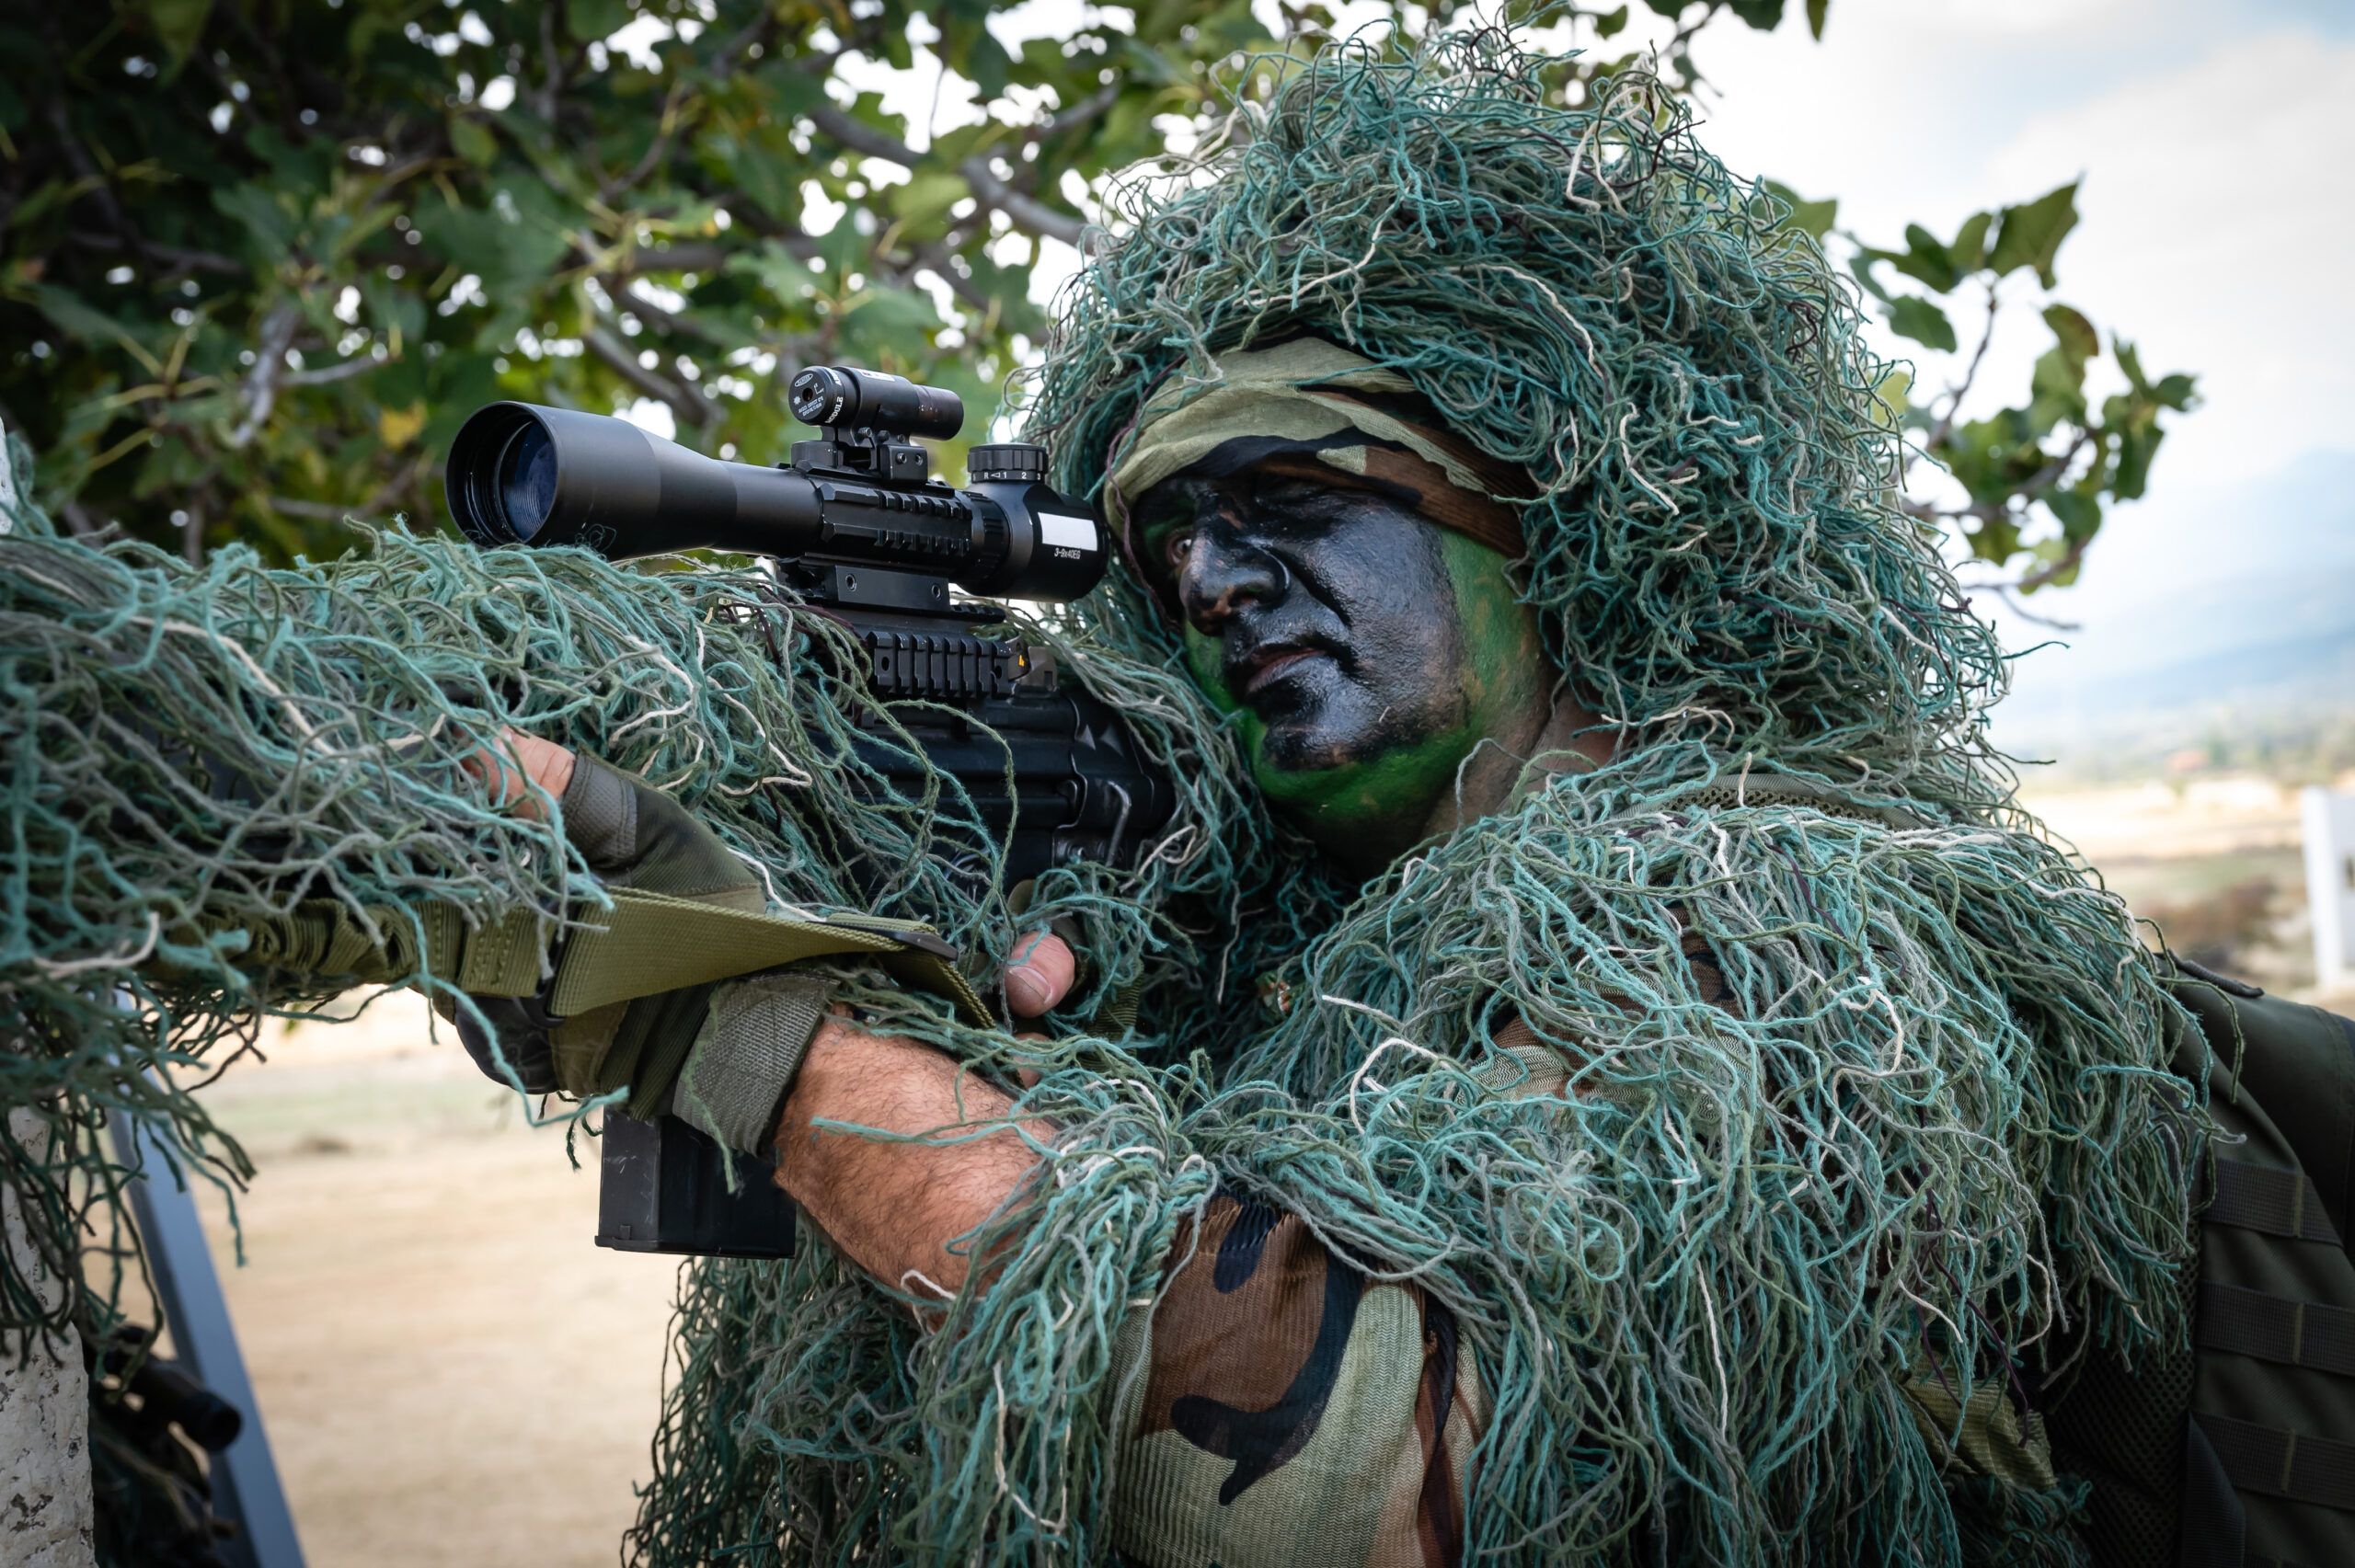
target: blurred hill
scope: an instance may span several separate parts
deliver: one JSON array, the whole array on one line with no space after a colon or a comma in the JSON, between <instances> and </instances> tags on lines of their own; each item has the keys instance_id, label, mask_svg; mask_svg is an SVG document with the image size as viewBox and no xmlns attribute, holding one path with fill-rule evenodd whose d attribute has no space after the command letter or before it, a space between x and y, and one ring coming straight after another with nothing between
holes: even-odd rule
<instances>
[{"instance_id":1,"label":"blurred hill","mask_svg":"<svg viewBox=\"0 0 2355 1568\"><path fill-rule=\"evenodd\" d=\"M2083 783L2227 769L2255 771L2284 783L2322 782L2355 764L2355 452L2317 452L2258 480L2231 486L2157 489L2152 501L2122 514L2088 558L2082 586L2036 595L2027 608L2077 626L2062 632L2004 616L2007 644L2021 650L2013 694L1997 709L1993 734L2013 754L2053 761L2043 780Z\"/></svg>"}]
</instances>

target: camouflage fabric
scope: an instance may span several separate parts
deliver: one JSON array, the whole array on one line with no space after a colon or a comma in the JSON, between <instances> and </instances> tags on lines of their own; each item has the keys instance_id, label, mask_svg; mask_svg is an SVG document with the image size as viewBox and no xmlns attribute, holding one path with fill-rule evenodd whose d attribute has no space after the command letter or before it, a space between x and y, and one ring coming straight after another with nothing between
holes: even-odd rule
<instances>
[{"instance_id":1,"label":"camouflage fabric","mask_svg":"<svg viewBox=\"0 0 2355 1568\"><path fill-rule=\"evenodd\" d=\"M1524 551L1514 502L1534 494L1526 472L1488 455L1451 431L1406 379L1323 338L1303 337L1269 349L1230 351L1215 358L1217 379L1199 383L1178 375L1165 382L1141 412L1137 437L1106 482L1106 518L1125 541L1132 505L1155 485L1184 470L1214 478L1254 464L1294 471L1319 483L1360 486L1387 494L1427 518L1517 559Z\"/></svg>"},{"instance_id":2,"label":"camouflage fabric","mask_svg":"<svg viewBox=\"0 0 2355 1568\"><path fill-rule=\"evenodd\" d=\"M1255 1202L1220 1196L1172 1252L1156 1310L1131 1317L1117 1348L1119 1472L1115 1495L1116 1542L1129 1560L1148 1568L1438 1568L1461 1562L1472 1453L1489 1416L1476 1366L1460 1351L1453 1315L1414 1285L1376 1281L1329 1252L1298 1218Z\"/></svg>"}]
</instances>

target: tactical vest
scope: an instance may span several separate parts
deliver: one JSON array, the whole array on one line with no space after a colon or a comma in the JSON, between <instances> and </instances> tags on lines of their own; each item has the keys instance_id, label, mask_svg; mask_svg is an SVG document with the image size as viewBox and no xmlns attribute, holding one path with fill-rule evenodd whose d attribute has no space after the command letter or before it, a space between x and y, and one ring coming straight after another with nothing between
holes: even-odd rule
<instances>
[{"instance_id":1,"label":"tactical vest","mask_svg":"<svg viewBox=\"0 0 2355 1568\"><path fill-rule=\"evenodd\" d=\"M2355 1264L2347 1248L2355 1218L2355 1021L2279 999L2178 959L2172 989L2205 1036L2176 1041L2176 1070L2205 1078L2219 1137L2200 1162L2199 1265L2184 1281L2193 1323L2192 1346L2129 1369L2097 1352L2044 1411L2058 1467L2092 1483L2085 1538L2097 1568L2355 1568Z\"/></svg>"}]
</instances>

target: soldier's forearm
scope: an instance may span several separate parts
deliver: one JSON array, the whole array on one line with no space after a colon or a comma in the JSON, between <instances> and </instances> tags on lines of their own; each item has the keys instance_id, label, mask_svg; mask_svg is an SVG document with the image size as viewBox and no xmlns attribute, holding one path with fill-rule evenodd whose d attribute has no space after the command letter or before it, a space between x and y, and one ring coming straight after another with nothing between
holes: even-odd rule
<instances>
[{"instance_id":1,"label":"soldier's forearm","mask_svg":"<svg viewBox=\"0 0 2355 1568\"><path fill-rule=\"evenodd\" d=\"M974 1127L1004 1122L1013 1107L1009 1097L933 1049L904 1039L866 1034L842 1018L822 1024L786 1100L778 1132L778 1181L840 1250L875 1278L920 1297L953 1294L966 1280L971 1260L949 1245L987 1219L1038 1168L1037 1155L1012 1127L973 1137ZM924 1141L886 1142L812 1126L820 1120L845 1122ZM1038 1138L1051 1134L1046 1123L1025 1123Z\"/></svg>"}]
</instances>

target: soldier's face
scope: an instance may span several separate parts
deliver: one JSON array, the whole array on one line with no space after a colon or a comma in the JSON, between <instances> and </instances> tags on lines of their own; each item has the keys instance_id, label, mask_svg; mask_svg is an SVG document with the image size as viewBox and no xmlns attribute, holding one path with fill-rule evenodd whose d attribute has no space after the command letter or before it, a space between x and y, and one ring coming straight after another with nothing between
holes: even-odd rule
<instances>
[{"instance_id":1,"label":"soldier's face","mask_svg":"<svg viewBox=\"0 0 2355 1568\"><path fill-rule=\"evenodd\" d=\"M1532 613L1516 601L1497 552L1433 524L1389 496L1262 465L1213 480L1180 474L1146 492L1132 520L1146 571L1183 616L1189 659L1197 683L1221 706L1237 714L1261 789L1323 841L1362 833L1370 848L1419 826L1453 782L1456 767L1478 742L1542 701L1550 681Z\"/></svg>"}]
</instances>

